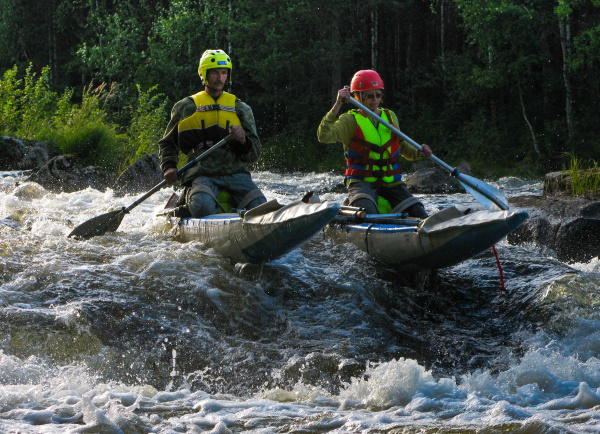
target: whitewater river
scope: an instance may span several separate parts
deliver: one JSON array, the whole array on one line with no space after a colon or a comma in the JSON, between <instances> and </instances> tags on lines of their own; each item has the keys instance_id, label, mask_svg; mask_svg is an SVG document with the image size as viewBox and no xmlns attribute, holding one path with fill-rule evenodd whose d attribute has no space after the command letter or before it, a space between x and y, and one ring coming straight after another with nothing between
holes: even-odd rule
<instances>
[{"instance_id":1,"label":"whitewater river","mask_svg":"<svg viewBox=\"0 0 600 434\"><path fill-rule=\"evenodd\" d=\"M53 194L13 173L3 173L0 182L0 433L232 433L600 433L600 266L597 259L581 264L566 264L553 259L552 253L535 246L512 246L503 241L497 247L507 287L501 288L498 268L492 251L432 276L408 276L374 263L350 245L336 245L321 233L302 248L264 266L234 266L197 243L180 244L168 235L161 220L154 217L174 190L160 191L125 216L118 232L80 242L66 237L75 226L106 211L131 204L138 196L117 197L110 191L87 190L66 194ZM315 189L323 199L343 199L340 194L326 192L340 182L338 175L257 173L253 176L268 198L288 203ZM480 207L469 195L422 196L429 213L453 204L462 209ZM510 196L541 193L541 184L510 178L496 184Z\"/></svg>"}]
</instances>

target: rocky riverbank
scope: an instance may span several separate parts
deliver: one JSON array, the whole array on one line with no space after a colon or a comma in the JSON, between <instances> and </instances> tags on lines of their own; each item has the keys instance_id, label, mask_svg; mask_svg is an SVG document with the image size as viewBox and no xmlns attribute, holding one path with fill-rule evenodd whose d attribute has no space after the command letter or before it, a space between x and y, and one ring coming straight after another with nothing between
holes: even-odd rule
<instances>
[{"instance_id":1,"label":"rocky riverbank","mask_svg":"<svg viewBox=\"0 0 600 434\"><path fill-rule=\"evenodd\" d=\"M163 180L157 155L145 155L118 175L96 166L83 166L71 155L60 155L49 143L18 139L4 136L0 138L0 170L30 172L28 180L39 184L49 191L54 192L72 192L90 187L101 191L111 187L117 194L134 194L146 191Z\"/></svg>"},{"instance_id":2,"label":"rocky riverbank","mask_svg":"<svg viewBox=\"0 0 600 434\"><path fill-rule=\"evenodd\" d=\"M548 197L520 197L514 198L509 201L512 208L525 209L529 214L529 218L515 231L508 236L508 241L513 244L535 243L552 250L558 259L565 262L586 262L600 255L600 202L578 197L552 196Z\"/></svg>"},{"instance_id":3,"label":"rocky riverbank","mask_svg":"<svg viewBox=\"0 0 600 434\"><path fill-rule=\"evenodd\" d=\"M508 242L515 244L535 243L551 250L558 259L567 262L582 262L600 256L600 193L586 197L572 197L570 179L566 171L546 174L543 196L510 198L510 207L526 210L530 217L514 232L508 236ZM90 187L99 190L111 188L120 194L135 194L147 191L162 180L162 175L156 155L146 155L137 161L118 176L94 166L83 167L70 155L57 155L50 144L6 137L0 137L0 170L15 170L31 172L28 180L42 185L46 190L54 192L71 192ZM462 191L461 184L444 170L434 165L426 165L405 180L412 193L427 194L450 194ZM458 167L461 173L470 174L470 168L465 162Z\"/></svg>"}]
</instances>

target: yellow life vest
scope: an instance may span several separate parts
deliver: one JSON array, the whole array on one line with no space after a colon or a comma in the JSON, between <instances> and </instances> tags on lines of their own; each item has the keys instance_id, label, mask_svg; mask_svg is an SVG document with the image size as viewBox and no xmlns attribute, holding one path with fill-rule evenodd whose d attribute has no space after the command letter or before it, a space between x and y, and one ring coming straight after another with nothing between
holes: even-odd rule
<instances>
[{"instance_id":1,"label":"yellow life vest","mask_svg":"<svg viewBox=\"0 0 600 434\"><path fill-rule=\"evenodd\" d=\"M242 124L237 114L235 108L236 96L227 92L223 92L216 101L205 91L203 91L191 96L196 106L196 111L190 116L180 121L178 125L178 138L181 151L187 154L191 151L198 148L209 147L216 143L229 134L229 127Z\"/></svg>"}]
</instances>

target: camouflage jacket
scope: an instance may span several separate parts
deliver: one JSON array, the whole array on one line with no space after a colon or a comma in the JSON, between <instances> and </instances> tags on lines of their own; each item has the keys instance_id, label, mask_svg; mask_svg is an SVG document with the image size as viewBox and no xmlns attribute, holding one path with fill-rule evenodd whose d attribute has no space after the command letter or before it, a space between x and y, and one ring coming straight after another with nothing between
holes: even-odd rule
<instances>
[{"instance_id":1,"label":"camouflage jacket","mask_svg":"<svg viewBox=\"0 0 600 434\"><path fill-rule=\"evenodd\" d=\"M249 171L246 164L256 162L260 158L261 150L260 140L257 134L255 121L251 108L245 103L236 98L235 108L237 114L246 133L246 139L251 145L248 153L240 154L227 145L222 146L181 175L181 183L185 185L190 183L195 178L199 176L213 176L226 175ZM171 117L163 137L158 142L161 167L163 172L172 167L177 167L180 151L178 139L178 123L195 113L196 105L191 97L187 97L174 104L171 113ZM188 154L188 161L196 157L206 150L201 143Z\"/></svg>"}]
</instances>

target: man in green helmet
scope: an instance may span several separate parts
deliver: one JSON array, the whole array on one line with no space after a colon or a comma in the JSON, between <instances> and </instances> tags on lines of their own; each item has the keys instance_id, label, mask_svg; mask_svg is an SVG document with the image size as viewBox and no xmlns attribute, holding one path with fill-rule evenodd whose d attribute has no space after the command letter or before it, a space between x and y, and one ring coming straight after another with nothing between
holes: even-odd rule
<instances>
[{"instance_id":1,"label":"man in green helmet","mask_svg":"<svg viewBox=\"0 0 600 434\"><path fill-rule=\"evenodd\" d=\"M170 184L177 182L177 167L179 152L186 154L190 160L196 157L227 136L232 135L226 146L220 147L183 173L180 182L186 187L184 195L185 203L179 210L184 214L188 214L194 217L202 217L217 213L220 207L216 196L223 190L230 194L233 207L239 209L250 209L266 202L266 198L253 181L247 166L259 159L261 151L260 141L257 134L254 117L251 108L234 95L224 91L226 84L231 82L232 63L230 58L223 50L211 49L205 51L200 58L198 72L204 85L204 90L181 100L174 105L164 136L158 143L160 161L165 180Z\"/></svg>"}]
</instances>

